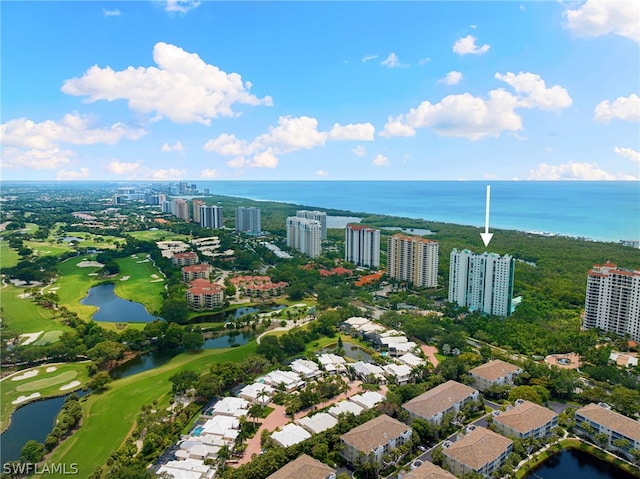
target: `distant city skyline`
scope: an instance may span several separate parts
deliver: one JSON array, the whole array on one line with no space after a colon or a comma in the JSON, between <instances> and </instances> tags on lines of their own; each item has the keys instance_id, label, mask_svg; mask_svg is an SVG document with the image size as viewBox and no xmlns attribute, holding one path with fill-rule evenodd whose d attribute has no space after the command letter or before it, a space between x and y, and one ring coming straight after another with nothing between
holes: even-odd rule
<instances>
[{"instance_id":1,"label":"distant city skyline","mask_svg":"<svg viewBox=\"0 0 640 479\"><path fill-rule=\"evenodd\" d=\"M2 2L1 179L5 180L207 181L217 180L640 180L640 2L634 0L555 2L437 2L225 2L186 0L125 2Z\"/></svg>"}]
</instances>

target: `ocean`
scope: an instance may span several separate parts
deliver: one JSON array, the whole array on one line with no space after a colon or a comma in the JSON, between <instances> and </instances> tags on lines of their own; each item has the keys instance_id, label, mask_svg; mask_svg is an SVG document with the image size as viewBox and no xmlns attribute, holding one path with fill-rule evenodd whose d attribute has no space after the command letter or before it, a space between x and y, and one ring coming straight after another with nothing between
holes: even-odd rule
<instances>
[{"instance_id":1,"label":"ocean","mask_svg":"<svg viewBox=\"0 0 640 479\"><path fill-rule=\"evenodd\" d=\"M319 209L336 209L362 213L379 214L474 226L485 228L486 186L491 185L490 228L542 232L606 242L618 242L622 240L640 240L640 182L584 182L466 181L196 181L198 190L202 192L206 188L213 194L245 198L261 201L271 201L300 204Z\"/></svg>"}]
</instances>

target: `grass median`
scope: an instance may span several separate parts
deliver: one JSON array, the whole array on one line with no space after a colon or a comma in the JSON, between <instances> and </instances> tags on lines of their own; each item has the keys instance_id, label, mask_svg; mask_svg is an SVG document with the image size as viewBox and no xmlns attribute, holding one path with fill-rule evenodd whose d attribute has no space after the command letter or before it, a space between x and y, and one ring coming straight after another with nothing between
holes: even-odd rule
<instances>
[{"instance_id":1,"label":"grass median","mask_svg":"<svg viewBox=\"0 0 640 479\"><path fill-rule=\"evenodd\" d=\"M255 351L256 343L252 342L237 348L214 350L202 350L196 353L184 353L177 356L163 366L115 381L109 385L109 390L101 394L91 395L83 403L83 420L82 427L54 451L48 461L54 463L77 464L80 476L87 477L98 466L104 465L111 454L121 446L130 432L142 406L157 400L161 403L167 403L171 389L169 377L178 372L187 369L198 372L205 372L211 363L226 361L238 362ZM54 475L50 477L65 477Z\"/></svg>"}]
</instances>

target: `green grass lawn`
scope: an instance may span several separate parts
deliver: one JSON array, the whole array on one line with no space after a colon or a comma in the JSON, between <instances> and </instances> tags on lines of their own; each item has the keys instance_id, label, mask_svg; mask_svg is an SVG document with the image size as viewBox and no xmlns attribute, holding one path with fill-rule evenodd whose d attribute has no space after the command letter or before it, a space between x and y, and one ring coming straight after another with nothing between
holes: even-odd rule
<instances>
[{"instance_id":1,"label":"green grass lawn","mask_svg":"<svg viewBox=\"0 0 640 479\"><path fill-rule=\"evenodd\" d=\"M21 334L42 331L46 332L55 331L71 331L71 328L61 323L59 319L54 319L54 311L39 307L32 299L28 298L23 299L18 296L25 294L25 289L16 287L12 285L8 285L0 290L0 303L2 306L2 314L3 322L8 328Z\"/></svg>"},{"instance_id":2,"label":"green grass lawn","mask_svg":"<svg viewBox=\"0 0 640 479\"><path fill-rule=\"evenodd\" d=\"M189 241L189 237L187 235L179 234L164 230L158 230L150 231L141 231L129 232L130 235L137 239L145 241Z\"/></svg>"},{"instance_id":3,"label":"green grass lawn","mask_svg":"<svg viewBox=\"0 0 640 479\"><path fill-rule=\"evenodd\" d=\"M9 247L8 241L0 240L0 268L6 268L14 266L18 263L20 257L17 252L13 249Z\"/></svg>"},{"instance_id":4,"label":"green grass lawn","mask_svg":"<svg viewBox=\"0 0 640 479\"><path fill-rule=\"evenodd\" d=\"M161 295L165 288L165 281L157 281L164 278L152 262L146 259L146 254L138 254L131 257L118 259L117 262L120 267L120 273L115 280L115 291L117 295L125 299L133 300L144 304L149 312L152 313L159 310L163 301ZM129 278L123 281L122 279L127 277Z\"/></svg>"},{"instance_id":5,"label":"green grass lawn","mask_svg":"<svg viewBox=\"0 0 640 479\"><path fill-rule=\"evenodd\" d=\"M65 363L67 364L45 365L19 372L18 377L28 371L38 370L38 375L14 381L11 377L3 380L0 395L2 407L0 418L0 430L8 426L11 413L18 407L11 402L22 396L29 396L36 392L40 393L39 398L66 394L83 386L88 381L87 367L86 363ZM79 381L80 385L64 390L59 389L73 381ZM57 368L47 373L47 368Z\"/></svg>"},{"instance_id":6,"label":"green grass lawn","mask_svg":"<svg viewBox=\"0 0 640 479\"><path fill-rule=\"evenodd\" d=\"M94 260L95 258L89 255L85 256L80 256L71 258L59 264L58 267L60 274L54 286L60 288L56 291L60 301L59 305L64 305L71 311L76 312L81 319L89 320L94 312L97 311L97 307L80 304L80 301L86 296L89 289L100 281L99 276L94 276L91 274L100 272L102 268L92 267L78 267L77 264L84 260Z\"/></svg>"},{"instance_id":7,"label":"green grass lawn","mask_svg":"<svg viewBox=\"0 0 640 479\"><path fill-rule=\"evenodd\" d=\"M66 252L74 250L70 245L63 243L59 244L55 242L45 241L24 241L24 245L29 248L33 250L34 254L38 256L58 256Z\"/></svg>"},{"instance_id":8,"label":"green grass lawn","mask_svg":"<svg viewBox=\"0 0 640 479\"><path fill-rule=\"evenodd\" d=\"M58 330L54 330L52 331L47 331L36 341L32 344L39 345L44 345L52 343L58 341L62 335L62 331Z\"/></svg>"},{"instance_id":9,"label":"green grass lawn","mask_svg":"<svg viewBox=\"0 0 640 479\"><path fill-rule=\"evenodd\" d=\"M115 381L109 385L109 390L101 394L91 394L83 404L83 423L80 429L55 449L48 461L54 463L77 463L80 477L87 477L96 467L104 465L110 455L120 447L130 432L142 405L158 400L160 404L167 404L171 389L171 384L167 379L177 372L186 369L198 371L206 371L211 363L226 361L240 361L248 354L255 351L256 345L254 341L237 348L214 350L202 350L197 353L182 353L161 367ZM51 477L65 477L53 474Z\"/></svg>"}]
</instances>

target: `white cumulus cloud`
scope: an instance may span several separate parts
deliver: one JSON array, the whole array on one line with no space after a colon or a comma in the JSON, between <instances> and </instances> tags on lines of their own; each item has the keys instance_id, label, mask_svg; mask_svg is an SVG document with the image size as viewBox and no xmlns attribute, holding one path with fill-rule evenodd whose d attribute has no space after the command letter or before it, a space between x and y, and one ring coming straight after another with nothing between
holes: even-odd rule
<instances>
[{"instance_id":1,"label":"white cumulus cloud","mask_svg":"<svg viewBox=\"0 0 640 479\"><path fill-rule=\"evenodd\" d=\"M169 145L169 143L164 143L161 148L162 153L163 152L182 152L184 149L182 142L178 140L174 145Z\"/></svg>"},{"instance_id":2,"label":"white cumulus cloud","mask_svg":"<svg viewBox=\"0 0 640 479\"><path fill-rule=\"evenodd\" d=\"M352 151L353 154L359 157L364 157L366 154L366 149L364 146L360 145L357 145Z\"/></svg>"},{"instance_id":3,"label":"white cumulus cloud","mask_svg":"<svg viewBox=\"0 0 640 479\"><path fill-rule=\"evenodd\" d=\"M86 96L88 102L126 100L132 110L145 113L155 113L157 119L166 117L177 123L190 123L194 122L210 125L211 119L219 117L232 117L238 115L232 107L236 104L272 106L272 97L259 98L249 92L252 86L251 82L244 82L238 73L225 73L217 67L206 63L196 54L187 52L175 45L159 42L153 48L153 58L158 67L130 67L121 71L115 71L109 67L101 68L95 65L87 70L82 77L65 80L62 87L62 92L76 96Z\"/></svg>"},{"instance_id":4,"label":"white cumulus cloud","mask_svg":"<svg viewBox=\"0 0 640 479\"><path fill-rule=\"evenodd\" d=\"M323 170L317 170L314 174L319 177L325 177L329 175L329 173Z\"/></svg>"},{"instance_id":5,"label":"white cumulus cloud","mask_svg":"<svg viewBox=\"0 0 640 479\"><path fill-rule=\"evenodd\" d=\"M101 143L114 144L123 139L136 140L145 135L146 131L142 129L128 127L122 123L115 123L109 127L97 128L92 128L89 117L73 113L64 116L61 121L48 120L38 123L25 118L14 119L0 125L0 144L7 146L46 149L55 147L59 143L65 143L81 145L87 145Z\"/></svg>"},{"instance_id":6,"label":"white cumulus cloud","mask_svg":"<svg viewBox=\"0 0 640 479\"><path fill-rule=\"evenodd\" d=\"M597 122L607 123L614 119L618 119L626 121L640 121L640 97L636 94L632 94L628 97L619 97L612 103L607 100L602 101L596 105L594 113L594 120Z\"/></svg>"},{"instance_id":7,"label":"white cumulus cloud","mask_svg":"<svg viewBox=\"0 0 640 479\"><path fill-rule=\"evenodd\" d=\"M516 92L522 95L519 102L519 106L530 108L539 108L545 110L553 110L566 108L572 105L572 100L565 88L557 85L547 88L545 82L539 75L527 72L522 72L515 74L510 71L505 74L496 73L495 78L508 84L513 87Z\"/></svg>"},{"instance_id":8,"label":"white cumulus cloud","mask_svg":"<svg viewBox=\"0 0 640 479\"><path fill-rule=\"evenodd\" d=\"M441 81L449 85L453 85L457 84L462 80L463 76L464 75L460 72L456 71L451 71L447 73L447 74Z\"/></svg>"},{"instance_id":9,"label":"white cumulus cloud","mask_svg":"<svg viewBox=\"0 0 640 479\"><path fill-rule=\"evenodd\" d=\"M57 173L57 180L65 181L82 179L89 177L89 168L81 168L78 170L59 170Z\"/></svg>"},{"instance_id":10,"label":"white cumulus cloud","mask_svg":"<svg viewBox=\"0 0 640 479\"><path fill-rule=\"evenodd\" d=\"M371 54L373 55L367 55L363 56L362 61L364 63L368 62L369 61L377 59L380 56L376 54Z\"/></svg>"},{"instance_id":11,"label":"white cumulus cloud","mask_svg":"<svg viewBox=\"0 0 640 479\"><path fill-rule=\"evenodd\" d=\"M627 158L636 163L640 163L640 151L637 151L630 148L625 148L614 146L614 152L619 155L623 157Z\"/></svg>"},{"instance_id":12,"label":"white cumulus cloud","mask_svg":"<svg viewBox=\"0 0 640 479\"><path fill-rule=\"evenodd\" d=\"M248 163L248 167L261 168L268 168L272 169L277 167L279 161L276 155L270 150L266 150L254 156Z\"/></svg>"},{"instance_id":13,"label":"white cumulus cloud","mask_svg":"<svg viewBox=\"0 0 640 479\"><path fill-rule=\"evenodd\" d=\"M122 162L118 160L112 160L107 166L106 168L108 172L118 175L129 175L139 170L141 166L140 162Z\"/></svg>"},{"instance_id":14,"label":"white cumulus cloud","mask_svg":"<svg viewBox=\"0 0 640 479\"><path fill-rule=\"evenodd\" d=\"M165 11L172 13L176 13L185 14L194 9L198 7L202 2L198 0L166 0Z\"/></svg>"},{"instance_id":15,"label":"white cumulus cloud","mask_svg":"<svg viewBox=\"0 0 640 479\"><path fill-rule=\"evenodd\" d=\"M181 180L187 171L174 168L169 168L167 169L145 170L144 175L142 179L159 180Z\"/></svg>"},{"instance_id":16,"label":"white cumulus cloud","mask_svg":"<svg viewBox=\"0 0 640 479\"><path fill-rule=\"evenodd\" d=\"M108 17L115 16L120 16L121 14L120 10L116 9L114 9L112 10L103 8L102 11L104 16Z\"/></svg>"},{"instance_id":17,"label":"white cumulus cloud","mask_svg":"<svg viewBox=\"0 0 640 479\"><path fill-rule=\"evenodd\" d=\"M379 154L372 160L372 165L379 167L384 166L388 166L390 165L388 157L385 156L381 154Z\"/></svg>"},{"instance_id":18,"label":"white cumulus cloud","mask_svg":"<svg viewBox=\"0 0 640 479\"><path fill-rule=\"evenodd\" d=\"M557 165L552 165L545 163L541 163L534 169L529 171L528 180L613 180L628 179L628 176L618 175L614 175L602 169L595 163L573 162Z\"/></svg>"},{"instance_id":19,"label":"white cumulus cloud","mask_svg":"<svg viewBox=\"0 0 640 479\"><path fill-rule=\"evenodd\" d=\"M491 90L485 98L475 96L468 93L447 96L435 104L425 100L417 107L404 114L389 117L381 136L414 136L417 128L430 128L440 136L461 137L474 141L485 138L497 137L504 131L513 133L522 130L522 119L516 111L517 108L537 108L546 110L566 108L571 105L572 101L567 91L558 85L548 88L538 74L522 73L516 74L511 73L503 74L497 73L495 78L509 84L516 91L515 95L502 88Z\"/></svg>"},{"instance_id":20,"label":"white cumulus cloud","mask_svg":"<svg viewBox=\"0 0 640 479\"><path fill-rule=\"evenodd\" d=\"M588 0L575 9L569 9L564 12L566 22L565 27L572 31L577 37L595 37L612 34L630 39L636 43L640 43L640 8L637 0Z\"/></svg>"},{"instance_id":21,"label":"white cumulus cloud","mask_svg":"<svg viewBox=\"0 0 640 479\"><path fill-rule=\"evenodd\" d=\"M71 163L73 156L75 155L73 151L66 150L62 150L58 148L40 149L25 149L8 147L2 149L0 165L4 169L13 169L26 168L39 170L50 169L56 169Z\"/></svg>"},{"instance_id":22,"label":"white cumulus cloud","mask_svg":"<svg viewBox=\"0 0 640 479\"><path fill-rule=\"evenodd\" d=\"M383 60L380 64L389 68L395 68L404 67L408 66L408 65L401 63L399 59L396 54L392 52L388 56L385 60Z\"/></svg>"},{"instance_id":23,"label":"white cumulus cloud","mask_svg":"<svg viewBox=\"0 0 640 479\"><path fill-rule=\"evenodd\" d=\"M476 46L476 38L471 35L467 35L467 36L459 39L454 43L453 48L453 52L459 55L475 54L479 55L487 53L491 47L488 43L481 46Z\"/></svg>"},{"instance_id":24,"label":"white cumulus cloud","mask_svg":"<svg viewBox=\"0 0 640 479\"><path fill-rule=\"evenodd\" d=\"M268 133L261 135L255 140L255 144L263 148L271 148L278 153L285 153L302 149L310 149L324 145L327 139L327 133L318 131L318 120L312 117L303 116L299 117L284 116L279 117L278 126L274 127L270 127Z\"/></svg>"},{"instance_id":25,"label":"white cumulus cloud","mask_svg":"<svg viewBox=\"0 0 640 479\"><path fill-rule=\"evenodd\" d=\"M215 169L202 169L200 173L200 177L210 179L219 177L219 172Z\"/></svg>"},{"instance_id":26,"label":"white cumulus cloud","mask_svg":"<svg viewBox=\"0 0 640 479\"><path fill-rule=\"evenodd\" d=\"M372 141L374 140L375 128L372 123L365 123L341 125L336 122L333 127L329 132L329 140L338 140Z\"/></svg>"}]
</instances>

